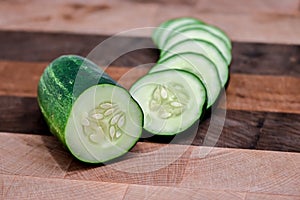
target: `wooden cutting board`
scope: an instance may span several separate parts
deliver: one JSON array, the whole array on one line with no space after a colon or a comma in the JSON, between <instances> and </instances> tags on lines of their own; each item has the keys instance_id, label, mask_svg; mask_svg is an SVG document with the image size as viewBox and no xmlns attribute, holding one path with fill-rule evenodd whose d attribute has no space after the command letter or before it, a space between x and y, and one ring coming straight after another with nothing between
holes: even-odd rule
<instances>
[{"instance_id":1,"label":"wooden cutting board","mask_svg":"<svg viewBox=\"0 0 300 200\"><path fill-rule=\"evenodd\" d=\"M215 4L204 3L206 7L201 7L193 1L175 1L170 8L160 7L165 1L154 2L145 7L138 1L132 3L112 1L95 6L64 2L43 3L33 0L31 4L24 4L21 0L14 3L0 2L0 15L4 20L0 22L0 199L235 199L300 199L300 46L294 45L267 44L243 42L233 42L233 60L230 70L230 81L226 90L226 119L220 138L207 134L210 118L205 118L200 124L194 138L188 134L183 135L176 140L163 137L143 137L128 154L114 162L103 165L89 165L81 163L72 157L50 133L43 119L36 100L37 83L44 69L51 60L63 54L76 54L85 56L97 45L109 37L108 33L119 31L102 21L98 23L105 28L99 32L94 30L99 18L92 18L101 13L124 29L147 24L158 25L157 21L153 20L174 17L174 11L179 9L187 15L193 14L197 17L205 9L209 10L201 16L209 21L229 25L223 27L237 41L258 41L300 43L297 31L290 33L290 29L284 28L286 24L293 25L299 32L299 15L288 19L284 16L297 12L298 2L293 0L282 3L270 0L265 4L261 1L253 0L250 7L259 12L254 15L244 8L232 9L236 1L219 1ZM132 52L122 56L113 62L106 70L114 79L118 80L126 87L147 72L151 64L137 69L136 66L156 62L159 52L155 49L149 48ZM115 45L105 51L98 61L100 65L104 64L106 58L117 52L119 46L154 46L149 37L118 37ZM272 19L281 16L273 14L279 10L284 15L275 23L267 23ZM132 16L133 20L126 23L117 20ZM269 30L276 30L278 34L264 34ZM17 9L20 15L12 15ZM248 25L250 29L245 29L244 24ZM230 14L224 12L231 8ZM147 15L141 20L141 14ZM233 26L240 29L233 31ZM247 14L240 15L241 10ZM68 32L58 32L64 30Z\"/></svg>"},{"instance_id":2,"label":"wooden cutting board","mask_svg":"<svg viewBox=\"0 0 300 200\"><path fill-rule=\"evenodd\" d=\"M190 138L186 135L175 142L178 144L168 144L170 138L154 137L141 139L132 151L133 155L125 156L120 160L106 165L89 166L74 160L50 133L37 106L36 97L37 82L43 70L52 59L62 54L74 54L85 55L97 44L107 38L107 36L53 33L0 31L0 42L4 50L0 51L0 68L1 72L0 97L1 112L0 117L0 143L2 192L5 197L47 197L52 195L60 198L67 197L95 197L99 195L106 198L136 198L165 199L193 197L234 198L242 199L300 197L300 191L300 124L300 95L299 46L258 44L250 43L234 43L230 82L227 89L227 114L224 128L215 148L202 147L203 139L214 140L206 137L209 118L201 122L198 132L191 146L181 144ZM145 49L132 52L116 60L107 70L112 77L128 85L147 72L147 67L138 69L137 73L129 73L135 66L156 61L159 52L154 49ZM151 43L151 39L122 37L118 39L129 45ZM19 41L18 47L13 47L17 37ZM108 49L109 54L114 54L114 49ZM208 156L200 156L208 150ZM171 156L177 157L170 161ZM147 171L146 167L154 170ZM20 55L20 49L24 49Z\"/></svg>"}]
</instances>

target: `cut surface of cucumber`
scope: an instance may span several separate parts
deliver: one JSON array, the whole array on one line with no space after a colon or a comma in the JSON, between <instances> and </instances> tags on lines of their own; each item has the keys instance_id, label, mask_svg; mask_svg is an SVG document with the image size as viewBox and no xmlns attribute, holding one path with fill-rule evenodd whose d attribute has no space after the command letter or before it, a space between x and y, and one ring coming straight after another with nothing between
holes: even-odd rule
<instances>
[{"instance_id":1,"label":"cut surface of cucumber","mask_svg":"<svg viewBox=\"0 0 300 200\"><path fill-rule=\"evenodd\" d=\"M187 28L189 29L185 29L180 32L176 32L175 34L168 38L168 39L163 47L162 49L161 47L162 53L165 51L169 50L172 46L178 43L188 39L199 39L203 40L208 41L215 45L225 58L228 66L231 62L232 58L231 51L227 46L225 42L218 36L204 29L200 28Z\"/></svg>"},{"instance_id":2,"label":"cut surface of cucumber","mask_svg":"<svg viewBox=\"0 0 300 200\"><path fill-rule=\"evenodd\" d=\"M142 108L144 115L144 129L152 133L159 135L174 135L183 132L193 125L202 115L205 109L206 99L206 91L201 81L195 76L189 72L177 70L167 70L159 72L146 75L140 79L131 87L130 92Z\"/></svg>"},{"instance_id":3,"label":"cut surface of cucumber","mask_svg":"<svg viewBox=\"0 0 300 200\"><path fill-rule=\"evenodd\" d=\"M70 115L65 131L65 136L66 144L72 153L74 155L81 160L87 162L104 162L120 156L128 152L137 141L141 134L142 121L143 115L136 102L132 100L130 96L126 90L120 87L107 84L100 84L92 87L83 92L75 102Z\"/></svg>"},{"instance_id":4,"label":"cut surface of cucumber","mask_svg":"<svg viewBox=\"0 0 300 200\"><path fill-rule=\"evenodd\" d=\"M188 52L196 53L205 55L206 57L212 61L217 69L221 83L222 86L224 87L228 80L228 76L229 70L227 63L225 59L221 53L216 47L216 46L211 43L204 40L194 39L190 39L177 43L171 47L167 52L166 50L159 60L158 63L162 63L169 58L177 54Z\"/></svg>"},{"instance_id":5,"label":"cut surface of cucumber","mask_svg":"<svg viewBox=\"0 0 300 200\"><path fill-rule=\"evenodd\" d=\"M139 138L142 132L143 120L142 110L136 102L125 89L121 87L99 67L90 61L81 57L72 55L60 57L53 61L45 70L40 80L38 88L38 103L51 132L63 143L77 159L89 163L102 163L111 160L124 154L129 151Z\"/></svg>"},{"instance_id":6,"label":"cut surface of cucumber","mask_svg":"<svg viewBox=\"0 0 300 200\"><path fill-rule=\"evenodd\" d=\"M218 28L214 26L206 24L202 24L198 23L196 24L188 24L180 27L176 29L176 32L182 32L182 30L194 28L200 28L208 31L218 36L223 39L229 49L232 49L232 45L231 41L225 32ZM172 36L171 34L170 37Z\"/></svg>"},{"instance_id":7,"label":"cut surface of cucumber","mask_svg":"<svg viewBox=\"0 0 300 200\"><path fill-rule=\"evenodd\" d=\"M200 24L204 23L203 22L197 19L188 17L184 17L182 18L177 18L169 20L161 24L155 31L152 38L154 42L159 48L163 47L166 41L170 34L172 34L178 28L185 25Z\"/></svg>"},{"instance_id":8,"label":"cut surface of cucumber","mask_svg":"<svg viewBox=\"0 0 300 200\"><path fill-rule=\"evenodd\" d=\"M195 53L191 53L187 52L188 53L183 53L172 56L165 60L161 62L156 64L148 73L152 73L169 69L178 69L187 71L196 75L203 83L206 89L207 93L207 108L211 107L217 99L222 88L219 78L218 72L214 63L202 54Z\"/></svg>"}]
</instances>

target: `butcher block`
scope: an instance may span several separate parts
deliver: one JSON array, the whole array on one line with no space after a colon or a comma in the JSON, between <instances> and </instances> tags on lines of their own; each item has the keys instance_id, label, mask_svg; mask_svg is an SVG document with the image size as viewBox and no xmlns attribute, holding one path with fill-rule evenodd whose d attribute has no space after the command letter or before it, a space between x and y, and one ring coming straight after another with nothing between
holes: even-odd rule
<instances>
[{"instance_id":1,"label":"butcher block","mask_svg":"<svg viewBox=\"0 0 300 200\"><path fill-rule=\"evenodd\" d=\"M27 4L21 1L12 2L6 1L0 2L0 170L0 199L243 199L300 199L300 53L298 1L272 1L268 7L256 0L249 4L249 8L234 6L233 1L227 1L230 6L217 0L212 1L218 6L203 2L202 6L208 8L203 14L199 1L176 1L170 5L165 1L116 1L101 3L94 1L75 3L69 0L60 2L31 1ZM93 165L83 163L74 158L50 132L43 118L37 102L37 85L42 72L52 60L64 54L74 54L86 57L93 49L119 31L141 26L157 26L162 21L176 16L175 11L182 7L182 15L190 14L214 24L226 30L233 41L233 60L230 66L230 78L226 88L225 96L216 109L222 112L224 125L219 133L215 133L210 129L214 113L208 113L199 124L195 133L186 133L173 137L144 135L129 153L108 163ZM103 54L98 56L98 63L100 67L106 66L105 71L126 88L146 73L159 57L159 53L151 39L151 34L116 35L114 41ZM120 56L107 66L106 58L118 52L119 47L133 46L144 47ZM96 19L97 13L108 16L107 20ZM257 14L250 10L251 6L258 9ZM164 14L162 6L169 6ZM278 26L275 30L274 17ZM290 35L285 27L290 27Z\"/></svg>"}]
</instances>

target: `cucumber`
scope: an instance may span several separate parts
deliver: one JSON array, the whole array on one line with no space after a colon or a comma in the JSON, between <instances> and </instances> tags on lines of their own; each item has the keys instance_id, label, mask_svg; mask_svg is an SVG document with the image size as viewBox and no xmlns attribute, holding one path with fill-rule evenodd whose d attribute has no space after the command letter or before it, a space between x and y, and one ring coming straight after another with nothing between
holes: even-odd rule
<instances>
[{"instance_id":1,"label":"cucumber","mask_svg":"<svg viewBox=\"0 0 300 200\"><path fill-rule=\"evenodd\" d=\"M91 163L102 163L113 159L125 154L128 150L132 148L139 138L142 132L143 120L143 114L141 108L125 89L120 86L100 68L90 61L81 57L72 55L67 55L55 59L45 70L41 77L38 87L38 103L45 119L51 131L76 158L84 162Z\"/></svg>"},{"instance_id":2,"label":"cucumber","mask_svg":"<svg viewBox=\"0 0 300 200\"><path fill-rule=\"evenodd\" d=\"M206 105L206 91L204 86L200 80L194 75L186 71L174 70L166 70L149 74L146 75L133 84L130 90L131 95L135 98L142 108L144 115L144 129L153 134L160 135L174 135L183 132L193 125L202 115L205 110Z\"/></svg>"},{"instance_id":3,"label":"cucumber","mask_svg":"<svg viewBox=\"0 0 300 200\"><path fill-rule=\"evenodd\" d=\"M211 43L204 40L194 39L189 39L181 42L177 43L174 45L167 51L161 56L158 62L163 64L164 60L166 60L174 55L181 53L188 52L198 53L204 55L212 61L215 65L219 74L219 78L223 87L225 86L228 80L228 76L229 70L227 63L225 59L221 53L216 47L216 46Z\"/></svg>"},{"instance_id":4,"label":"cucumber","mask_svg":"<svg viewBox=\"0 0 300 200\"><path fill-rule=\"evenodd\" d=\"M202 54L186 52L180 54L174 55L167 59L158 63L152 68L150 69L149 73L152 73L169 69L179 69L187 71L197 76L203 83L206 89L207 93L207 108L211 107L217 99L222 88L221 82L220 81L218 72L214 63Z\"/></svg>"},{"instance_id":5,"label":"cucumber","mask_svg":"<svg viewBox=\"0 0 300 200\"><path fill-rule=\"evenodd\" d=\"M184 17L180 18L177 18L169 20L164 22L157 28L155 30L153 34L152 38L154 42L159 48L163 47L165 42L169 36L171 34L175 31L180 27L186 25L198 24L202 24L203 22L197 19L188 17Z\"/></svg>"},{"instance_id":6,"label":"cucumber","mask_svg":"<svg viewBox=\"0 0 300 200\"><path fill-rule=\"evenodd\" d=\"M218 36L204 29L200 28L188 28L179 32L173 33L175 34L170 37L169 37L165 44L161 49L162 50L161 55L163 55L165 51L171 49L169 48L178 43L188 39L199 39L211 42L212 43L217 47L225 58L228 66L231 62L232 58L231 51L227 46L225 42Z\"/></svg>"},{"instance_id":7,"label":"cucumber","mask_svg":"<svg viewBox=\"0 0 300 200\"><path fill-rule=\"evenodd\" d=\"M229 49L232 49L232 45L231 41L225 32L218 28L214 26L206 24L202 24L198 23L199 24L188 24L180 27L176 29L176 32L182 32L182 30L192 28L201 28L210 32L220 37L226 44ZM172 36L171 34L170 37Z\"/></svg>"}]
</instances>

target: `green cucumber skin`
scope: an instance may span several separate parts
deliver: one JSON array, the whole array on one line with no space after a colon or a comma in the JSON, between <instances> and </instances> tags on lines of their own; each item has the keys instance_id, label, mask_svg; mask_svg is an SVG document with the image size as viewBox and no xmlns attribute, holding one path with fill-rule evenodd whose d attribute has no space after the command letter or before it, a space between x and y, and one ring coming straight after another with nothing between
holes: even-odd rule
<instances>
[{"instance_id":1,"label":"green cucumber skin","mask_svg":"<svg viewBox=\"0 0 300 200\"><path fill-rule=\"evenodd\" d=\"M182 17L178 18L174 18L164 22L160 24L158 28L156 28L152 35L152 39L157 46L161 46L162 45L159 36L160 38L161 34L164 30L167 31L171 31L168 28L169 25L178 21L185 20L190 21L185 25L189 24L190 25L195 23L198 24L206 24L202 21L201 21L198 19L190 17ZM166 41L162 42L165 43Z\"/></svg>"},{"instance_id":2,"label":"green cucumber skin","mask_svg":"<svg viewBox=\"0 0 300 200\"><path fill-rule=\"evenodd\" d=\"M168 44L172 39L172 38L177 36L178 35L183 34L184 37L185 32L190 31L198 31L196 30L204 31L210 34L214 37L219 39L225 46L224 46L226 50L225 53L220 49L219 48L215 43L213 43L219 50L222 54L223 56L226 60L227 65L230 65L232 60L232 57L231 50L228 46L226 42L219 36L213 33L202 28L188 28L184 29L179 32L174 32L174 33L170 38L169 36L165 43L163 47L161 48L161 52L160 56L163 56L164 52L164 51L168 50L171 46L169 47L167 46ZM188 37L187 40L190 39L200 39L202 38L192 37ZM184 41L185 40L181 40L180 42ZM211 43L213 42L209 41L207 41ZM227 55L227 52L231 52L229 53ZM228 55L228 58L225 56Z\"/></svg>"},{"instance_id":3,"label":"green cucumber skin","mask_svg":"<svg viewBox=\"0 0 300 200\"><path fill-rule=\"evenodd\" d=\"M117 85L117 83L100 68L90 61L82 57L73 55L64 55L52 61L43 73L38 86L38 104L49 127L52 134L53 134L66 146L65 138L64 134L66 125L74 102L82 92L93 85L102 84L108 84ZM80 76L77 74L80 73Z\"/></svg>"}]
</instances>

